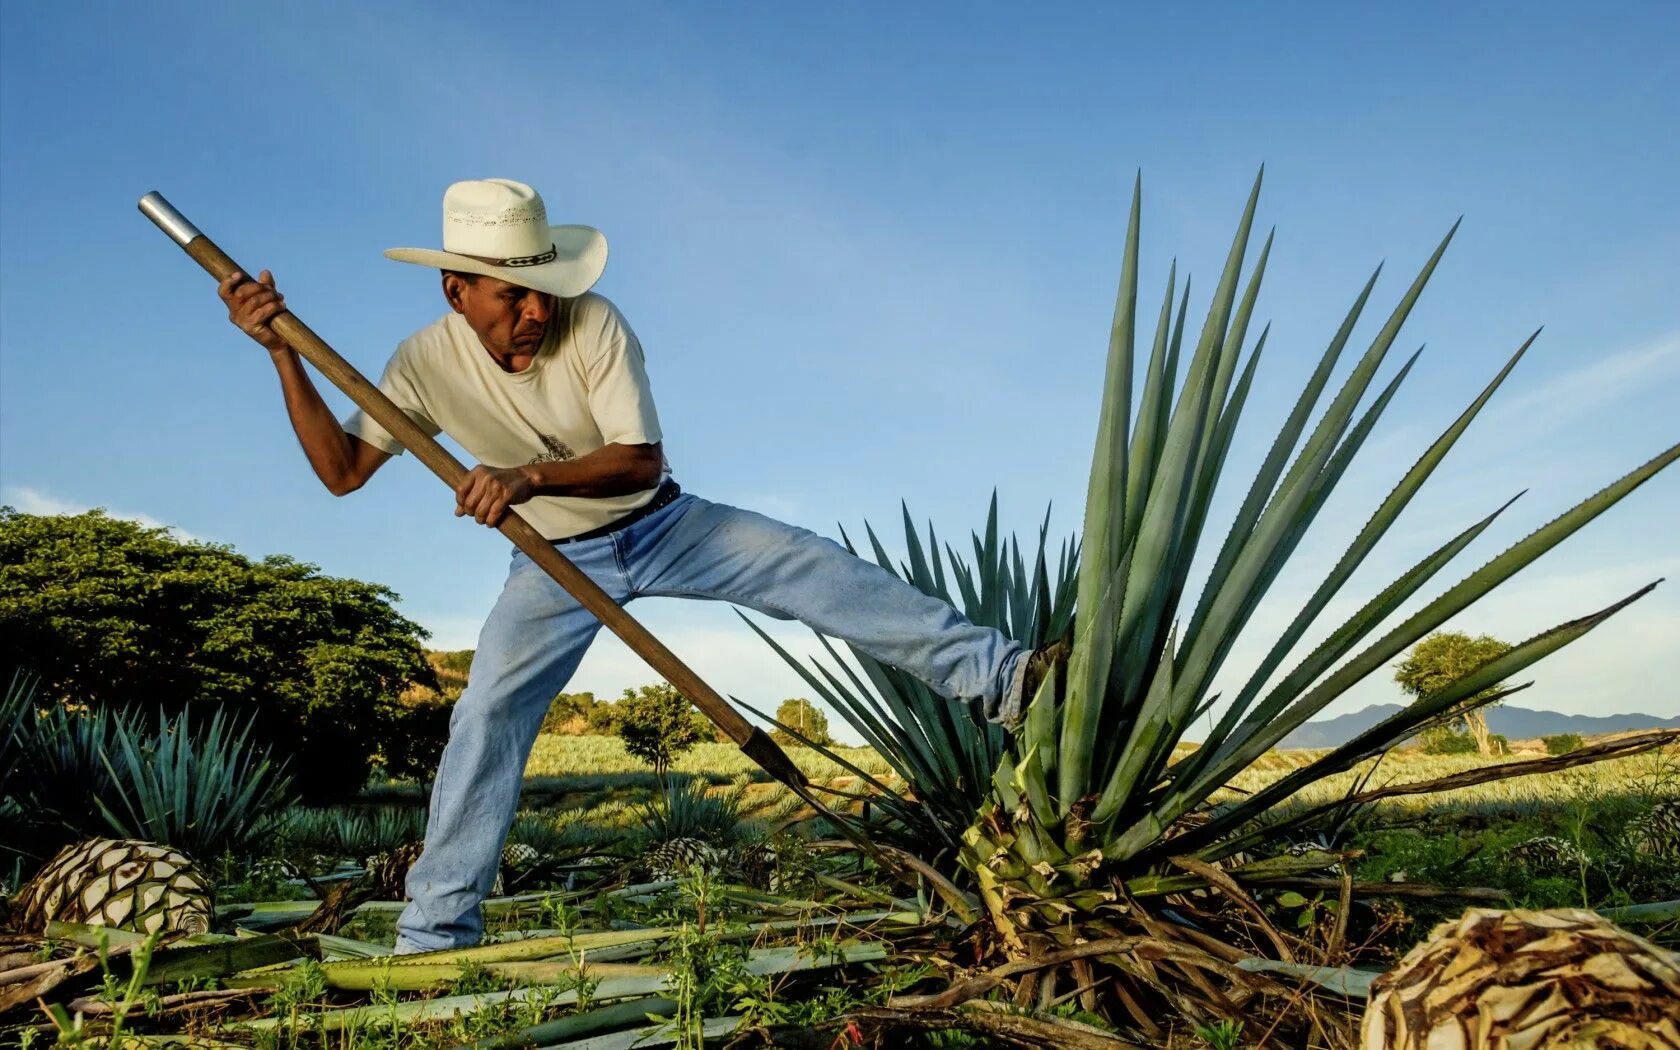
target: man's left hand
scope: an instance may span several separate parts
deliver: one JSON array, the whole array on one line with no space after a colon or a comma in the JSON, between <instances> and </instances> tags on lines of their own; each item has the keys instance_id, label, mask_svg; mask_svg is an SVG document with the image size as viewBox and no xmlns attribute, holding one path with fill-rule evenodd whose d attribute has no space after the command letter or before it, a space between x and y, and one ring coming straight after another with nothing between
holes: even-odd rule
<instances>
[{"instance_id":1,"label":"man's left hand","mask_svg":"<svg viewBox=\"0 0 1680 1050\"><path fill-rule=\"evenodd\" d=\"M495 468L479 465L467 473L456 488L457 506L455 512L456 516L472 516L477 522L493 527L499 526L509 507L525 502L534 494L531 478L520 468Z\"/></svg>"}]
</instances>

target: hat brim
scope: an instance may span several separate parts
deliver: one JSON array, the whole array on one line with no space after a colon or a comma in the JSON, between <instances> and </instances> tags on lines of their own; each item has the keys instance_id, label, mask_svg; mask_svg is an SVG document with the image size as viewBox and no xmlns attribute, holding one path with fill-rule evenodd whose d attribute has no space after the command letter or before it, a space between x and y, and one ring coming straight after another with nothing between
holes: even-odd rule
<instances>
[{"instance_id":1,"label":"hat brim","mask_svg":"<svg viewBox=\"0 0 1680 1050\"><path fill-rule=\"evenodd\" d=\"M395 261L494 277L512 284L545 292L564 298L571 298L587 292L599 279L607 262L608 248L604 235L598 229L582 225L562 225L549 228L557 256L554 260L540 265L512 267L495 266L472 257L439 250L416 248L395 248L386 250L383 255Z\"/></svg>"}]
</instances>

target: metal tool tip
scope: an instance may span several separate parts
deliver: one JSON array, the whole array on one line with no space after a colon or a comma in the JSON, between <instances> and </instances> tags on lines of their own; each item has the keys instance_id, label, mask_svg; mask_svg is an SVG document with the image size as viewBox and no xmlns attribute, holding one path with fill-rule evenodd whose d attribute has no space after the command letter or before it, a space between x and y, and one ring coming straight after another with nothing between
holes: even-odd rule
<instances>
[{"instance_id":1,"label":"metal tool tip","mask_svg":"<svg viewBox=\"0 0 1680 1050\"><path fill-rule=\"evenodd\" d=\"M138 201L139 210L149 218L182 247L203 234L182 215L157 191L150 191Z\"/></svg>"}]
</instances>

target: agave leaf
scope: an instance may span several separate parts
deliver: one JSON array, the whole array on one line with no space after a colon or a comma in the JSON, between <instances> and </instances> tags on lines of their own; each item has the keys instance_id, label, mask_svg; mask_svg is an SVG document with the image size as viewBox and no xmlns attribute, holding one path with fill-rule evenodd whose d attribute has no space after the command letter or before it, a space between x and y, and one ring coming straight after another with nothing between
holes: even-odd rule
<instances>
[{"instance_id":1,"label":"agave leaf","mask_svg":"<svg viewBox=\"0 0 1680 1050\"><path fill-rule=\"evenodd\" d=\"M1383 799L1411 795L1432 794L1540 773L1548 773L1613 758L1628 757L1670 745L1680 739L1680 730L1662 729L1595 744L1566 754L1480 767L1440 777L1359 791L1344 798L1309 807L1301 812L1220 844L1221 851L1235 852L1256 847L1264 840L1307 825L1338 808L1366 806ZM1526 689L1526 685L1502 690L1475 705L1480 707Z\"/></svg>"},{"instance_id":2,"label":"agave leaf","mask_svg":"<svg viewBox=\"0 0 1680 1050\"><path fill-rule=\"evenodd\" d=\"M1316 668L1328 666L1400 605L1484 531L1514 501L1516 497L1427 554L1346 621L1309 656L1294 673L1277 686L1273 694L1280 710L1320 673ZM1215 761L1228 754L1230 762L1244 769L1266 751L1253 738L1276 713L1267 714L1265 704L1252 721L1245 723L1244 731L1227 736L1217 729L1199 751L1185 760L1183 773L1176 766L1172 772L1173 789L1153 805L1167 824L1200 803L1229 779L1192 771L1206 768L1207 762L1196 763L1202 752L1213 752Z\"/></svg>"},{"instance_id":3,"label":"agave leaf","mask_svg":"<svg viewBox=\"0 0 1680 1050\"><path fill-rule=\"evenodd\" d=\"M1194 490L1178 541L1178 550L1171 579L1169 606L1176 612L1205 523L1207 514L1222 473L1223 464L1246 401L1246 383L1227 399L1231 380L1273 243L1273 234L1269 232L1224 342L1204 428ZM1265 344L1269 327L1262 333L1245 369L1245 376L1251 377Z\"/></svg>"},{"instance_id":4,"label":"agave leaf","mask_svg":"<svg viewBox=\"0 0 1680 1050\"><path fill-rule=\"evenodd\" d=\"M1144 499L1152 482L1159 435L1166 426L1166 404L1171 394L1171 379L1166 372L1169 337L1172 333L1172 308L1177 279L1175 259L1170 269L1157 324L1155 341L1147 368L1138 417L1131 440L1125 524L1122 531L1126 535L1134 534L1143 511Z\"/></svg>"},{"instance_id":5,"label":"agave leaf","mask_svg":"<svg viewBox=\"0 0 1680 1050\"><path fill-rule=\"evenodd\" d=\"M1555 651L1579 639L1630 604L1649 593L1658 584L1652 583L1598 612L1561 624L1528 640L1456 678L1441 689L1418 700L1313 763L1258 790L1238 804L1220 812L1202 827L1185 833L1186 847L1193 848L1281 801L1308 784L1343 771L1414 734L1420 725L1440 714L1466 707L1466 702ZM1496 692L1472 706L1489 703L1503 695Z\"/></svg>"},{"instance_id":6,"label":"agave leaf","mask_svg":"<svg viewBox=\"0 0 1680 1050\"><path fill-rule=\"evenodd\" d=\"M954 740L959 731L949 701L932 694L924 684L897 670L885 667L867 655L854 650L854 655L878 693L886 698L893 712L885 722L903 751L918 757L918 764L930 771L943 783L954 784L978 774L984 780L985 769L965 768L961 758L967 753L964 748L942 746L941 742ZM871 693L860 686L856 694L837 689L837 696L847 699L869 697ZM851 672L826 639L818 639L838 665ZM832 674L819 664L819 671L832 680Z\"/></svg>"},{"instance_id":7,"label":"agave leaf","mask_svg":"<svg viewBox=\"0 0 1680 1050\"><path fill-rule=\"evenodd\" d=\"M1298 483L1300 474L1313 469L1309 464L1322 461L1318 454L1320 448L1337 443L1400 330L1457 231L1460 223L1456 222L1439 243L1347 379L1306 442L1282 483L1282 489Z\"/></svg>"},{"instance_id":8,"label":"agave leaf","mask_svg":"<svg viewBox=\"0 0 1680 1050\"><path fill-rule=\"evenodd\" d=\"M1151 753L1150 749L1140 744L1140 740L1153 742L1163 738L1162 731L1170 719L1170 706L1174 691L1174 676L1175 662L1171 655L1177 644L1176 635L1170 635L1167 645L1168 655L1156 663L1156 676L1142 707L1142 716L1134 725L1113 776L1100 797L1091 819L1104 825L1112 820L1131 797L1138 777Z\"/></svg>"},{"instance_id":9,"label":"agave leaf","mask_svg":"<svg viewBox=\"0 0 1680 1050\"><path fill-rule=\"evenodd\" d=\"M1258 746L1264 751L1342 692L1561 542L1680 457L1680 445L1675 445L1570 509L1515 544L1441 595L1337 670L1284 713L1257 730L1245 747L1246 751ZM1219 764L1229 768L1231 761Z\"/></svg>"},{"instance_id":10,"label":"agave leaf","mask_svg":"<svg viewBox=\"0 0 1680 1050\"><path fill-rule=\"evenodd\" d=\"M940 747L933 742L937 734L950 732L953 724L948 711L935 709L935 700L923 684L865 658L860 658L866 674L878 684L877 690L888 698L895 712L882 718L883 732L908 765L921 772L917 782L957 783L964 777L958 751ZM842 702L836 710L844 710L854 698L859 705L871 703L871 692L860 688L855 694L841 688L827 667L816 665L818 671L834 685L831 695ZM831 657L850 674L850 669L831 651ZM819 639L825 648L829 647L826 639Z\"/></svg>"},{"instance_id":11,"label":"agave leaf","mask_svg":"<svg viewBox=\"0 0 1680 1050\"><path fill-rule=\"evenodd\" d=\"M931 583L932 577L925 555L916 533L907 504L901 501L901 508L909 555L909 571L906 575L910 581L925 591Z\"/></svg>"},{"instance_id":12,"label":"agave leaf","mask_svg":"<svg viewBox=\"0 0 1680 1050\"><path fill-rule=\"evenodd\" d=\"M925 747L921 747L898 723L884 716L878 718L868 708L867 692L856 696L832 690L803 662L794 657L749 619L742 619L807 682L815 692L835 710L843 715L865 738L866 742L880 754L900 777L913 784L938 782L942 779Z\"/></svg>"},{"instance_id":13,"label":"agave leaf","mask_svg":"<svg viewBox=\"0 0 1680 1050\"><path fill-rule=\"evenodd\" d=\"M1269 651L1209 738L1222 740L1218 748L1206 752L1209 759L1228 752L1240 742L1244 734L1231 732L1261 689L1298 640L1386 532L1527 351L1539 334L1538 330L1522 344L1478 396L1432 444L1400 480ZM1192 777L1203 765L1198 761L1184 771Z\"/></svg>"},{"instance_id":14,"label":"agave leaf","mask_svg":"<svg viewBox=\"0 0 1680 1050\"><path fill-rule=\"evenodd\" d=\"M878 778L866 779L882 812L902 825L876 830L915 855L945 852L987 796L1006 737L999 727L983 722L973 701L961 706L933 694L924 684L852 647L847 661L828 639L818 636L830 663L796 659L754 624L754 631L800 674L817 696L857 729L909 788L905 796L891 796ZM1056 576L1047 573L1047 518L1033 562L1036 572L1028 578L1018 541L1001 536L995 492L988 507L986 528L972 537L978 562L971 566L939 539L932 526L916 538L921 554L907 559L904 578L930 594L942 585L942 560L949 569L970 621L997 627L1027 646L1042 644L1045 631L1069 622L1077 568L1076 553L1064 544ZM879 563L891 571L892 560L872 527L865 527ZM910 547L911 517L902 516Z\"/></svg>"},{"instance_id":15,"label":"agave leaf","mask_svg":"<svg viewBox=\"0 0 1680 1050\"><path fill-rule=\"evenodd\" d=\"M1263 514L1238 557L1182 663L1175 707L1188 708L1217 670L1264 591L1291 553L1308 523L1403 382L1416 359L1415 355L1396 375L1366 413L1342 448L1341 464L1325 477L1327 462L1317 462L1300 474L1294 484L1286 483ZM1318 453L1328 462L1331 450L1327 445Z\"/></svg>"},{"instance_id":16,"label":"agave leaf","mask_svg":"<svg viewBox=\"0 0 1680 1050\"><path fill-rule=\"evenodd\" d=\"M223 978L237 972L318 954L317 943L312 935L278 933L225 942L187 947L160 949L153 954L141 984L153 986L195 978Z\"/></svg>"},{"instance_id":17,"label":"agave leaf","mask_svg":"<svg viewBox=\"0 0 1680 1050\"><path fill-rule=\"evenodd\" d=\"M1082 781L1085 746L1067 747L1071 739L1090 739L1100 713L1102 684L1106 682L1112 652L1109 641L1119 609L1119 596L1113 591L1113 573L1125 554L1123 528L1127 483L1127 464L1123 449L1128 438L1138 271L1138 248L1141 217L1141 176L1135 181L1124 251L1124 259L1108 350L1102 406L1087 493L1084 523L1085 551L1080 570L1077 603L1082 619L1070 664L1068 697L1066 702L1062 774L1059 794L1065 799L1080 794L1068 785Z\"/></svg>"},{"instance_id":18,"label":"agave leaf","mask_svg":"<svg viewBox=\"0 0 1680 1050\"><path fill-rule=\"evenodd\" d=\"M1227 574L1270 497L1317 401L1369 298L1381 270L1380 265L1367 281L1320 360L1287 419L1279 431L1238 512L1206 582L1197 608L1190 621L1189 636L1198 635L1209 605L1221 591Z\"/></svg>"},{"instance_id":19,"label":"agave leaf","mask_svg":"<svg viewBox=\"0 0 1680 1050\"><path fill-rule=\"evenodd\" d=\"M166 842L194 856L214 856L227 849L239 848L262 830L261 815L280 809L288 800L290 784L281 767L271 761L271 750L248 742L255 718L248 718L234 731L226 712L218 709L196 734L186 711L172 718L159 714L153 730L142 731L137 720L120 714L110 718L110 738L97 755L109 776L105 789L91 800L119 836Z\"/></svg>"},{"instance_id":20,"label":"agave leaf","mask_svg":"<svg viewBox=\"0 0 1680 1050\"><path fill-rule=\"evenodd\" d=\"M1259 292L1275 236L1275 228L1267 236L1252 270L1242 298L1223 338L1219 367L1211 400L1214 405L1227 406L1231 380ZM1217 416L1209 415L1201 444L1205 450L1214 447L1214 431L1230 410L1227 408ZM1211 491L1211 485L1218 480L1218 469L1209 470L1204 468L1198 472Z\"/></svg>"},{"instance_id":21,"label":"agave leaf","mask_svg":"<svg viewBox=\"0 0 1680 1050\"><path fill-rule=\"evenodd\" d=\"M1091 668L1101 667L1104 677L1089 679L1099 695L1114 693L1119 714L1128 715L1152 676L1149 669L1160 652L1166 624L1172 620L1173 583L1184 523L1197 488L1195 472L1202 458L1201 439L1209 413L1223 410L1211 401L1222 355L1238 350L1222 346L1261 184L1259 176L1249 197L1185 383L1167 430L1166 443L1138 534L1126 549L1124 572L1115 572L1115 580L1124 579L1124 587L1108 597L1121 603L1112 642L1093 641L1086 659ZM1076 727L1087 755L1094 751L1095 725L1079 727L1071 719L1064 729L1062 752L1066 760L1060 775L1063 797L1075 797L1095 789L1090 764L1069 749ZM1078 690L1089 678L1073 673L1080 667L1081 647L1076 643L1071 662L1070 704L1079 700ZM1115 652L1129 651L1147 658L1121 662L1122 679L1106 678ZM1091 614L1082 589L1078 605L1082 617ZM1091 542L1088 529L1083 542Z\"/></svg>"},{"instance_id":22,"label":"agave leaf","mask_svg":"<svg viewBox=\"0 0 1680 1050\"><path fill-rule=\"evenodd\" d=\"M1187 274L1176 315L1165 368L1163 390L1167 395L1176 387L1179 371L1180 357L1191 288L1191 277ZM1156 428L1157 440L1148 457L1152 462L1158 461L1164 450L1165 439L1174 402L1170 396L1163 396L1160 402ZM1133 522L1128 529L1128 534L1135 533L1138 522ZM1141 506L1138 513L1141 522Z\"/></svg>"}]
</instances>

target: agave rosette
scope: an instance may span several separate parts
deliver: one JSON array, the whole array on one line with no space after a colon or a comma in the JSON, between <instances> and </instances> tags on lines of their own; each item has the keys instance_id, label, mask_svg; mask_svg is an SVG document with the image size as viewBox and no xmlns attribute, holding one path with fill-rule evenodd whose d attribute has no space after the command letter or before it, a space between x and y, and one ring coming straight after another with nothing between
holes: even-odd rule
<instances>
[{"instance_id":1,"label":"agave rosette","mask_svg":"<svg viewBox=\"0 0 1680 1050\"><path fill-rule=\"evenodd\" d=\"M828 646L840 673L788 658L830 705L886 757L910 789L881 803L926 853L962 831L961 866L973 876L1007 943L1018 948L1025 929L1057 930L1059 940L1092 933L1066 924L1069 915L1093 915L1128 892L1164 891L1187 877L1161 878L1174 857L1232 866L1239 851L1260 848L1279 830L1277 808L1306 786L1340 772L1459 712L1506 697L1522 685L1478 695L1578 638L1650 588L1526 641L1251 796L1215 804L1214 795L1300 724L1680 457L1673 446L1527 536L1394 625L1383 627L1511 504L1492 507L1368 600L1280 677L1284 663L1513 369L1534 339L1531 335L1404 474L1226 703L1207 738L1186 753L1186 730L1215 706L1212 685L1242 631L1404 382L1416 353L1377 384L1401 328L1457 230L1449 230L1317 417L1312 420L1377 282L1373 273L1346 313L1251 481L1192 606L1185 589L1265 343L1264 330L1243 353L1271 244L1269 236L1244 279L1260 182L1256 179L1198 339L1183 360L1188 294L1170 271L1141 381L1135 392L1141 185L1134 191L1078 557L1065 547L1058 577L1046 573L1042 534L1036 573L998 552L994 518L976 544L977 567L954 596L905 518L910 557L902 576L1032 646L1059 636L1077 607L1069 660L1041 684L1014 738L961 716L911 678L853 651L867 682L854 675ZM1235 872L1257 878L1322 867L1334 856L1265 858ZM878 561L891 570L891 560L870 532Z\"/></svg>"},{"instance_id":2,"label":"agave rosette","mask_svg":"<svg viewBox=\"0 0 1680 1050\"><path fill-rule=\"evenodd\" d=\"M1214 795L1300 724L1680 457L1673 446L1516 543L1390 628L1382 626L1490 524L1509 502L1463 529L1370 599L1280 678L1275 674L1532 344L1526 340L1466 408L1408 469L1227 703L1211 733L1187 755L1177 752L1188 727L1215 705L1211 685L1246 624L1405 379L1415 353L1365 402L1403 324L1457 229L1448 231L1312 427L1307 426L1377 280L1373 273L1339 327L1251 482L1193 607L1184 590L1266 338L1263 330L1245 358L1243 347L1271 244L1269 236L1245 281L1242 277L1260 185L1257 178L1182 382L1176 382L1184 300L1173 323L1175 275L1170 277L1132 419L1141 186L1134 195L1109 349L1102 411L1087 494L1077 588L1077 621L1067 665L1040 684L1019 734L1007 743L992 782L992 799L965 833L964 866L975 873L991 915L1012 944L1028 926L1050 931L1070 914L1101 908L1116 897L1115 883L1161 870L1173 856L1220 862L1240 848L1244 833L1302 788L1383 752L1449 712L1494 701L1513 690L1476 695L1583 635L1650 588L1518 644L1312 763L1237 801L1211 805Z\"/></svg>"},{"instance_id":3,"label":"agave rosette","mask_svg":"<svg viewBox=\"0 0 1680 1050\"><path fill-rule=\"evenodd\" d=\"M962 830L989 797L991 780L1005 749L1007 733L983 719L977 700L958 705L928 689L920 680L849 645L850 664L829 640L818 635L834 667L800 661L749 619L745 621L797 671L814 692L853 727L910 789L901 793L850 761L843 753L805 738L796 728L769 720L854 774L871 789L870 800L882 811L871 829L880 838L923 858L956 857ZM864 526L874 558L883 569L961 610L971 622L995 628L1030 648L1065 635L1071 628L1078 559L1077 544L1063 542L1052 571L1048 556L1048 515L1040 527L1036 552L1024 559L1018 538L1000 536L997 496L993 493L983 531L971 534L973 561L969 562L927 525L925 544L918 534L907 506L902 510L908 558L896 564L871 526ZM858 551L842 528L847 550Z\"/></svg>"}]
</instances>

